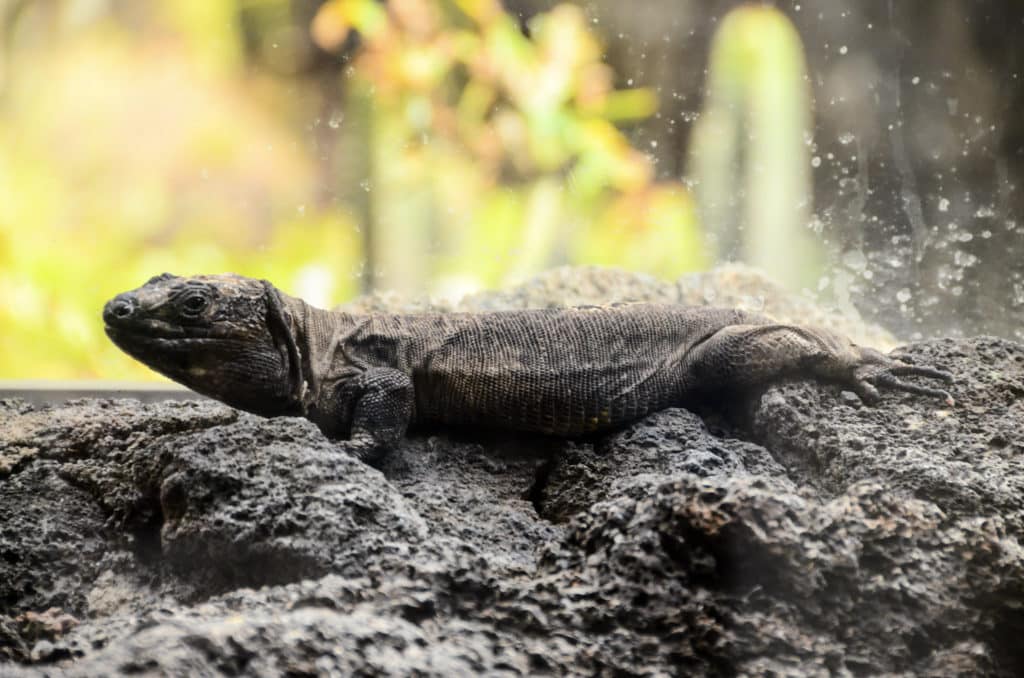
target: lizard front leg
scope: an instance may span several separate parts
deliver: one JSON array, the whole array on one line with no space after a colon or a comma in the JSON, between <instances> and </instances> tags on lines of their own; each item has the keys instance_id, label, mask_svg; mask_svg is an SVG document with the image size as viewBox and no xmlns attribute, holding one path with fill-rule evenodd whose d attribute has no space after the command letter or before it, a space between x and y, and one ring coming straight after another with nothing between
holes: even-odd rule
<instances>
[{"instance_id":1,"label":"lizard front leg","mask_svg":"<svg viewBox=\"0 0 1024 678\"><path fill-rule=\"evenodd\" d=\"M901 377L917 376L953 382L952 374L934 368L914 365L890 357L872 348L859 346L842 336L824 329L784 324L726 326L708 337L688 353L683 367L693 383L738 388L748 388L762 386L788 376L806 376L840 383L850 388L865 402L871 404L880 398L879 387L941 398L953 406L954 400L946 390L904 381Z\"/></svg>"},{"instance_id":2,"label":"lizard front leg","mask_svg":"<svg viewBox=\"0 0 1024 678\"><path fill-rule=\"evenodd\" d=\"M414 390L410 377L400 370L388 368L370 368L340 382L319 404L313 420L329 437L342 437L347 434L350 441L345 447L361 460L370 464L402 439L414 415Z\"/></svg>"}]
</instances>

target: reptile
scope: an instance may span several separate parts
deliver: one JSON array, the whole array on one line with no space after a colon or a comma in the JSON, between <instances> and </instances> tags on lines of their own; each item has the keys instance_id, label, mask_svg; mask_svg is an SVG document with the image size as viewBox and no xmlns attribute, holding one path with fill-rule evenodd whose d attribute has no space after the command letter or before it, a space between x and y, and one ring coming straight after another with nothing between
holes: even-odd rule
<instances>
[{"instance_id":1,"label":"reptile","mask_svg":"<svg viewBox=\"0 0 1024 678\"><path fill-rule=\"evenodd\" d=\"M107 334L118 347L150 367L199 393L261 416L306 416L330 438L349 438L358 457L371 460L401 439L411 425L480 426L574 438L614 430L664 408L692 405L712 392L747 393L787 378L807 378L841 383L872 405L883 388L954 401L947 390L904 380L912 376L951 382L948 372L905 362L821 328L776 322L764 316L734 309L634 303L586 307L465 313L357 314L319 309L283 292L269 282L231 274L179 277L166 273L110 300L102 310Z\"/></svg>"}]
</instances>

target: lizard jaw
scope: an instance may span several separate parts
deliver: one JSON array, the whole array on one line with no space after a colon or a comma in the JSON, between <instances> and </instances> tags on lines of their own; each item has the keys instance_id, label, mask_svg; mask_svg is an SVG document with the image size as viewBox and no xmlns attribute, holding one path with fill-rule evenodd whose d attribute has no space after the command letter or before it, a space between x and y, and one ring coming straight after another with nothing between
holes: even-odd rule
<instances>
[{"instance_id":1,"label":"lizard jaw","mask_svg":"<svg viewBox=\"0 0 1024 678\"><path fill-rule=\"evenodd\" d=\"M152 369L198 392L239 408L265 416L295 414L302 410L303 382L301 359L295 336L297 331L283 295L268 282L230 275L183 278L166 275L154 278L138 289L117 295L105 305L102 313L106 334L123 351Z\"/></svg>"},{"instance_id":2,"label":"lizard jaw","mask_svg":"<svg viewBox=\"0 0 1024 678\"><path fill-rule=\"evenodd\" d=\"M189 359L190 353L217 340L209 337L190 337L183 334L176 336L161 336L142 330L132 330L108 326L104 330L112 342L128 354L155 370L176 381L183 381L182 376L187 373L197 376Z\"/></svg>"}]
</instances>

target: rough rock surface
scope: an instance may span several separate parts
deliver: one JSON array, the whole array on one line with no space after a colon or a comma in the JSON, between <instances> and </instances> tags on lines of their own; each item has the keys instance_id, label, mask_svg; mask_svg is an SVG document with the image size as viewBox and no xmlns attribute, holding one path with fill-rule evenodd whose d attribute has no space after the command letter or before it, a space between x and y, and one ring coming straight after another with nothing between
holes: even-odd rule
<instances>
[{"instance_id":1,"label":"rough rock surface","mask_svg":"<svg viewBox=\"0 0 1024 678\"><path fill-rule=\"evenodd\" d=\"M49 409L0 400L0 674L7 675L593 675L1024 675L1024 510L1024 346L995 338L932 341L900 349L911 360L944 366L956 375L957 407L892 393L873 409L833 386L798 382L777 386L747 403L729 403L728 414L667 410L603 439L569 442L466 431L425 431L410 438L375 470L360 463L302 419L260 419L211 402L76 401ZM609 298L659 298L666 288L633 276L591 270L557 273L511 292L475 300L477 306L546 305L545 299L574 298L574 290Z\"/></svg>"},{"instance_id":2,"label":"rough rock surface","mask_svg":"<svg viewBox=\"0 0 1024 678\"><path fill-rule=\"evenodd\" d=\"M644 302L737 308L767 315L779 321L818 325L839 331L860 343L888 350L898 343L891 333L860 318L853 309L825 308L805 294L793 294L757 270L744 264L723 264L708 272L684 275L674 282L666 282L649 275L596 267L560 267L540 274L534 278L508 290L476 293L456 302L423 298L407 299L390 292L378 292L342 306L343 310L360 313L371 312L477 311L588 305L621 302Z\"/></svg>"}]
</instances>

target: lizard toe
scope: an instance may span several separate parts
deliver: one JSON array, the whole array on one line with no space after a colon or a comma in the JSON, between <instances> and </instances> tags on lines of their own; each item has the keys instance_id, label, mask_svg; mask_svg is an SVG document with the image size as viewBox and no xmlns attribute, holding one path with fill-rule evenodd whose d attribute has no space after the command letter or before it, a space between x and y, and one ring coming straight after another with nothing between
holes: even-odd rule
<instances>
[{"instance_id":1,"label":"lizard toe","mask_svg":"<svg viewBox=\"0 0 1024 678\"><path fill-rule=\"evenodd\" d=\"M356 433L351 436L349 440L340 442L339 445L348 453L360 461L368 465L373 466L382 459L387 451L387 447L369 433Z\"/></svg>"},{"instance_id":2,"label":"lizard toe","mask_svg":"<svg viewBox=\"0 0 1024 678\"><path fill-rule=\"evenodd\" d=\"M852 388L862 402L868 405L874 405L880 401L881 396L877 388L864 378L855 378L851 385Z\"/></svg>"},{"instance_id":3,"label":"lizard toe","mask_svg":"<svg viewBox=\"0 0 1024 678\"><path fill-rule=\"evenodd\" d=\"M924 366L920 366L903 363L902 361L890 369L891 374L898 376L918 376L940 380L949 383L954 383L954 378L952 374L943 370Z\"/></svg>"},{"instance_id":4,"label":"lizard toe","mask_svg":"<svg viewBox=\"0 0 1024 678\"><path fill-rule=\"evenodd\" d=\"M867 378L877 386L909 393L942 399L949 406L955 405L955 401L947 390L906 382L900 379L896 374L908 374L926 376L935 376L930 374L924 375L918 371L906 371L893 368L889 370L877 372ZM928 368L919 368L929 370L929 372L939 372Z\"/></svg>"}]
</instances>

